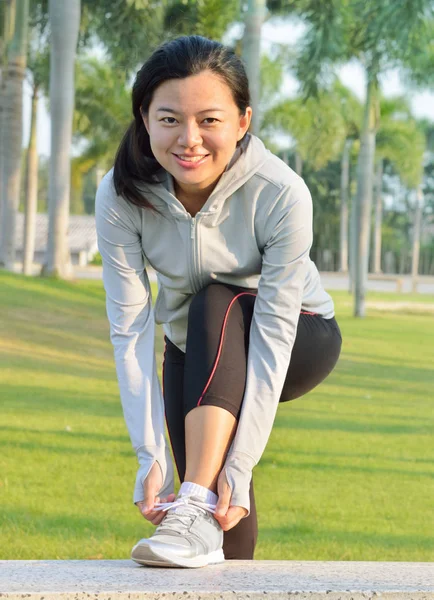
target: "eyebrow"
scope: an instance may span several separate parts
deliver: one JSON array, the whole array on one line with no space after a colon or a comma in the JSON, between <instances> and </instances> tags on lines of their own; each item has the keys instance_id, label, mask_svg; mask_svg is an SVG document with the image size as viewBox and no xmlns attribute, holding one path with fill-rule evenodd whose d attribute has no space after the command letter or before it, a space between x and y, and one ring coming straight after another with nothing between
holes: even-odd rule
<instances>
[{"instance_id":1,"label":"eyebrow","mask_svg":"<svg viewBox=\"0 0 434 600\"><path fill-rule=\"evenodd\" d=\"M181 114L176 111L175 110L168 107L158 107L160 108L156 109L156 112L160 111L169 112L175 114ZM216 111L221 112L225 112L223 109L219 108L209 108L202 111L199 111L199 114L206 112Z\"/></svg>"}]
</instances>

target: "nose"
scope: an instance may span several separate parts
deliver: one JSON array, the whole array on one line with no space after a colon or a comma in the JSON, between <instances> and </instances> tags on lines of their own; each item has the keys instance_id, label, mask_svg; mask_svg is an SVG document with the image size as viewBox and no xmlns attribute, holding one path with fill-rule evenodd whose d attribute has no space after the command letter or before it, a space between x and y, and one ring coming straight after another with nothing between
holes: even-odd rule
<instances>
[{"instance_id":1,"label":"nose","mask_svg":"<svg viewBox=\"0 0 434 600\"><path fill-rule=\"evenodd\" d=\"M199 128L196 122L189 122L184 124L181 132L178 139L178 143L183 146L191 148L198 145L202 145L202 139Z\"/></svg>"}]
</instances>

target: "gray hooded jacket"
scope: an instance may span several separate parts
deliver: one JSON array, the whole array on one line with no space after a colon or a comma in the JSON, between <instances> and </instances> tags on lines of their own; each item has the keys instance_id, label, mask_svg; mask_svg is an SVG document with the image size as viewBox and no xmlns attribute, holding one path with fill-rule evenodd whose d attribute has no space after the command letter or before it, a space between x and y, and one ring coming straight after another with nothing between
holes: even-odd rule
<instances>
[{"instance_id":1,"label":"gray hooded jacket","mask_svg":"<svg viewBox=\"0 0 434 600\"><path fill-rule=\"evenodd\" d=\"M132 502L144 500L143 483L155 461L160 465L164 482L158 494L163 497L174 490L174 470L165 434L164 402L158 377L154 346L155 322L163 324L164 334L185 353L188 311L193 295L210 283L219 282L258 289L250 332L245 392L237 430L223 466L232 493L231 505L239 505L250 511L249 490L252 470L262 455L270 435L289 363L301 309L318 313L328 319L334 315L333 301L323 288L316 267L309 257L312 240L312 199L303 179L266 148L259 138L248 133L201 210L193 218L174 194L172 176L164 169L165 181L159 184L142 184L143 193L162 215L135 206L116 195L113 184L113 169L106 174L97 190L96 201L96 220L98 245L102 258L107 312L124 417L139 464ZM144 257L157 272L158 294L154 307Z\"/></svg>"}]
</instances>

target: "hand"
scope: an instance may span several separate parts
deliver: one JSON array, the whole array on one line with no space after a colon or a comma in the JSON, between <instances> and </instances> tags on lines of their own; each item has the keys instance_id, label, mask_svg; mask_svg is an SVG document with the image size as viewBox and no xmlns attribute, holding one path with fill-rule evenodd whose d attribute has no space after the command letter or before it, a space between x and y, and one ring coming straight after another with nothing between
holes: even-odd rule
<instances>
[{"instance_id":1,"label":"hand","mask_svg":"<svg viewBox=\"0 0 434 600\"><path fill-rule=\"evenodd\" d=\"M161 469L157 461L153 465L143 484L144 494L144 500L135 503L144 517L146 519L155 525L159 525L167 513L162 510L154 510L154 504L161 502L173 502L177 496L173 493L165 498L161 498L155 494L161 489L163 479Z\"/></svg>"},{"instance_id":2,"label":"hand","mask_svg":"<svg viewBox=\"0 0 434 600\"><path fill-rule=\"evenodd\" d=\"M244 517L248 514L248 510L240 506L229 506L231 498L231 489L227 481L224 468L219 475L217 487L218 489L218 500L214 516L221 526L224 532L233 528Z\"/></svg>"}]
</instances>

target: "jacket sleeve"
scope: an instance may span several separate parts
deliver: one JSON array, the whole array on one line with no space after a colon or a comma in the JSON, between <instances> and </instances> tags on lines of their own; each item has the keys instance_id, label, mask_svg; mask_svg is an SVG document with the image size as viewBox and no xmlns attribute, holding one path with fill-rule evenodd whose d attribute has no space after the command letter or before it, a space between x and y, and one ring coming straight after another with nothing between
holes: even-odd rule
<instances>
[{"instance_id":1,"label":"jacket sleeve","mask_svg":"<svg viewBox=\"0 0 434 600\"><path fill-rule=\"evenodd\" d=\"M250 512L249 490L253 467L258 463L263 453L270 435L288 368L300 313L306 271L312 239L312 202L310 192L301 178L291 188L283 187L265 214L261 213L259 228L262 238L262 268L250 331L245 390L237 430L225 461L224 468L227 480L232 492L231 505L244 506Z\"/></svg>"},{"instance_id":2,"label":"jacket sleeve","mask_svg":"<svg viewBox=\"0 0 434 600\"><path fill-rule=\"evenodd\" d=\"M155 325L150 286L144 263L140 229L141 220L140 209L128 204L124 199L117 196L109 172L102 181L97 191L95 212L98 248L102 257L103 269L103 282L106 294L106 309L110 327L110 337L114 350L115 363L123 412L132 445L136 453L139 465L134 489L133 503L144 499L143 482L155 461L159 463L163 478L163 485L158 493L164 496L173 491L173 465L164 432L164 404L156 364L154 344Z\"/></svg>"}]
</instances>

